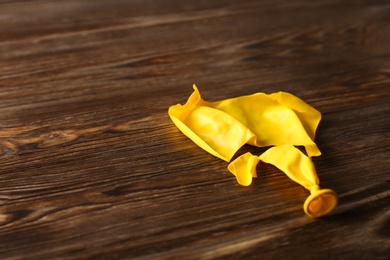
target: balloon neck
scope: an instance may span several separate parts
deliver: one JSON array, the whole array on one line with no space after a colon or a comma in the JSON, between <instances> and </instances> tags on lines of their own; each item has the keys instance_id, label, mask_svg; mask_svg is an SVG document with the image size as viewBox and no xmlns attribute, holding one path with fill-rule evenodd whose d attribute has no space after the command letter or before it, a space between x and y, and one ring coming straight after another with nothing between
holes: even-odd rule
<instances>
[{"instance_id":1,"label":"balloon neck","mask_svg":"<svg viewBox=\"0 0 390 260\"><path fill-rule=\"evenodd\" d=\"M333 190L327 189L320 189L319 185L314 185L310 190L311 195L307 198L304 204L304 210L307 215L313 218L317 218L328 214L333 211L337 204L338 200L337 194Z\"/></svg>"},{"instance_id":2,"label":"balloon neck","mask_svg":"<svg viewBox=\"0 0 390 260\"><path fill-rule=\"evenodd\" d=\"M313 185L313 187L311 187L310 192L311 194L316 193L319 189L320 191L320 189L319 185Z\"/></svg>"}]
</instances>

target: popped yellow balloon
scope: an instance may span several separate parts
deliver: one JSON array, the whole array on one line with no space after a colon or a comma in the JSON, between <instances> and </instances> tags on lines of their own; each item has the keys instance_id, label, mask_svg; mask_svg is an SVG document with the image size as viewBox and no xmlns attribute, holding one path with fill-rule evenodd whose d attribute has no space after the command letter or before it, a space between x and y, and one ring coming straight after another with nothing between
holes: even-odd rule
<instances>
[{"instance_id":1,"label":"popped yellow balloon","mask_svg":"<svg viewBox=\"0 0 390 260\"><path fill-rule=\"evenodd\" d=\"M260 161L274 165L286 174L289 178L310 190L311 194L304 203L304 210L307 215L314 218L326 215L334 209L337 203L337 195L333 190L319 188L319 181L311 157L320 155L321 153L314 141L315 134L318 124L321 119L321 113L294 95L284 92L273 93L269 95L261 93L233 98L215 102L209 102L202 99L199 91L194 84L194 91L185 105L178 104L170 107L168 113L175 125L188 137L199 146L211 154L226 161L230 162L235 153L245 144L249 144L259 147L272 147L258 157L249 153L243 154L230 163L228 167L229 171L235 175L239 184L246 186L250 185L253 177L256 177L256 166ZM305 146L307 156L294 146Z\"/></svg>"}]
</instances>

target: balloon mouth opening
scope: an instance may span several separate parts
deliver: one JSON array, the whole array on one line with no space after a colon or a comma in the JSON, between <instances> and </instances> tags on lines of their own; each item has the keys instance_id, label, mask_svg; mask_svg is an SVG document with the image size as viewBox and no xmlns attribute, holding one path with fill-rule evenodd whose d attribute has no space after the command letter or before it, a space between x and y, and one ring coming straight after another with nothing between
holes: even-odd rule
<instances>
[{"instance_id":1,"label":"balloon mouth opening","mask_svg":"<svg viewBox=\"0 0 390 260\"><path fill-rule=\"evenodd\" d=\"M317 190L313 191L311 195L307 198L304 204L304 210L307 215L313 218L317 218L328 214L333 211L337 204L338 200L337 194L332 190L328 189L323 189L321 190Z\"/></svg>"}]
</instances>

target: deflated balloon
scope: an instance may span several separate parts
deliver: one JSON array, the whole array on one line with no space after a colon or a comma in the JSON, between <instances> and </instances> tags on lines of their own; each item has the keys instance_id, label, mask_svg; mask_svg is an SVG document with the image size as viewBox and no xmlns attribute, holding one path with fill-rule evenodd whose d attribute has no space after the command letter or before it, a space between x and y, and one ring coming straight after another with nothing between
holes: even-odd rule
<instances>
[{"instance_id":1,"label":"deflated balloon","mask_svg":"<svg viewBox=\"0 0 390 260\"><path fill-rule=\"evenodd\" d=\"M337 203L337 195L331 190L321 190L318 185L319 181L311 157L320 155L321 153L314 141L315 133L321 118L321 113L294 95L284 92L269 94L259 93L213 102L203 100L197 88L194 84L194 91L185 105L178 104L170 107L168 113L175 125L189 138L199 146L211 154L225 161L230 162L235 153L245 144L261 147L272 147L258 157L249 153L240 156L230 163L228 167L229 171L233 173L240 184L246 186L250 185L253 177L257 177L256 168L259 161L272 164L281 170L291 179L312 192L304 204L305 213L312 217L319 217L327 214L333 210ZM294 146L304 146L307 156Z\"/></svg>"}]
</instances>

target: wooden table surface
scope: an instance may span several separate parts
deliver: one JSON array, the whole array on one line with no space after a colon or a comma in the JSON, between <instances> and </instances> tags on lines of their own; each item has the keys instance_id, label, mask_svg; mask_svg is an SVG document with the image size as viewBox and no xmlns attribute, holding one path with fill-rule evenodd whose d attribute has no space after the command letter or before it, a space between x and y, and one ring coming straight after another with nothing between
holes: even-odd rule
<instances>
[{"instance_id":1,"label":"wooden table surface","mask_svg":"<svg viewBox=\"0 0 390 260\"><path fill-rule=\"evenodd\" d=\"M303 0L299 1L151 0L74 0L70 1L50 0L21 1L0 0L0 259L327 259L387 259L390 254L390 141L390 1ZM227 163L208 154L179 132L167 115L168 106L185 102L192 91L192 83L197 84L205 99L212 101L253 93L285 91L295 94L322 112L323 117L315 139L323 155L314 159L322 187L334 189L339 195L339 205L332 215L314 221L304 214L302 206L309 192L271 165L258 166L258 178L248 187L240 186L227 169ZM259 155L263 149L243 147Z\"/></svg>"}]
</instances>

